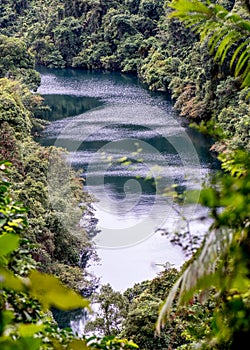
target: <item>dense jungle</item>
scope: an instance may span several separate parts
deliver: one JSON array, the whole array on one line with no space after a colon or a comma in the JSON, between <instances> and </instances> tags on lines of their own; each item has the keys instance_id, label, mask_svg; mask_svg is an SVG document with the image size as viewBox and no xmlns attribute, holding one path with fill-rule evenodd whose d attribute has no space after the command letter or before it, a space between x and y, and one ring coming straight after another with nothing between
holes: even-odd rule
<instances>
[{"instance_id":1,"label":"dense jungle","mask_svg":"<svg viewBox=\"0 0 250 350\"><path fill-rule=\"evenodd\" d=\"M250 333L250 134L250 5L248 0L121 0L1 0L0 9L0 266L0 350L28 350L139 349L144 350L169 349L246 349ZM35 139L49 123L41 117L50 110L37 91L41 83L38 68L42 66L59 69L69 68L92 71L115 71L135 75L148 90L170 94L174 110L194 128L214 139L210 150L219 160L221 168L202 190L199 199L200 204L208 209L213 223L198 246L188 234L173 234L172 241L191 254L180 270L166 264L164 270L153 279L138 283L123 293L113 290L109 284L99 287L98 279L86 271L91 259L99 259L91 240L98 233L92 204L96 201L84 188L83 177L67 165L67 153L63 148L41 146ZM96 318L86 323L84 335L75 334L70 327L67 316L69 311L78 315L91 308L92 301L99 305ZM175 194L175 200L181 207L183 193ZM82 216L89 222L87 228L80 225ZM190 201L197 196L194 191L189 193ZM60 190L55 188L55 182L60 183Z\"/></svg>"}]
</instances>

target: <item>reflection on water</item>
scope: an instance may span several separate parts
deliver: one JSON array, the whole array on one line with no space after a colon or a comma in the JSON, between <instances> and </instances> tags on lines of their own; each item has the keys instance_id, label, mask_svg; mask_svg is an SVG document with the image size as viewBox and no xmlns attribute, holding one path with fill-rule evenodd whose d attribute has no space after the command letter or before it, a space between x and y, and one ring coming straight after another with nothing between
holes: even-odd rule
<instances>
[{"instance_id":1,"label":"reflection on water","mask_svg":"<svg viewBox=\"0 0 250 350\"><path fill-rule=\"evenodd\" d=\"M136 282L153 277L159 270L159 265L168 262L180 267L184 260L182 253L177 247L173 247L165 238L154 232L160 227L166 227L170 230L177 229L183 224L172 208L172 198L165 190L173 185L180 192L186 189L199 189L203 181L218 164L208 151L211 141L195 131L183 126L183 122L172 109L171 102L162 94L150 93L141 86L136 78L115 73L92 73L76 70L42 70L42 84L38 92L44 95L53 112L45 117L53 122L39 140L44 145L54 145L66 148L69 152L68 162L76 169L83 169L86 182L85 189L91 193L98 199L95 208L101 232L95 239L102 265L93 267L95 275L102 277L101 282L105 283L109 282L116 289L122 290ZM203 209L198 206L185 203L182 214L190 218L201 214ZM191 229L203 233L207 226L205 222L197 223Z\"/></svg>"},{"instance_id":2,"label":"reflection on water","mask_svg":"<svg viewBox=\"0 0 250 350\"><path fill-rule=\"evenodd\" d=\"M50 108L41 112L37 117L39 117L46 120L53 121L59 120L66 117L76 116L94 108L101 106L102 104L98 99L91 97L86 97L67 95L63 95L65 96L55 94L51 95L45 94L43 96L44 100L44 104Z\"/></svg>"}]
</instances>

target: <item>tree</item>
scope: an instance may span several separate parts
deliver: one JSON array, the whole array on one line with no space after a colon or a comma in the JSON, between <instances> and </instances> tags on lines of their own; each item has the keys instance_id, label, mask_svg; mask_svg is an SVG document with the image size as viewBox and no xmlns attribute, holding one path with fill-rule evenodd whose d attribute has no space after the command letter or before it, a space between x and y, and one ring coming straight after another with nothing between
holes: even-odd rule
<instances>
[{"instance_id":1,"label":"tree","mask_svg":"<svg viewBox=\"0 0 250 350\"><path fill-rule=\"evenodd\" d=\"M161 349L167 344L166 339L164 339L164 336L155 338L155 323L157 319L158 312L161 301L157 296L149 293L145 291L139 295L139 297L135 298L129 308L128 314L123 325L122 334L136 342L139 345L140 349L148 350L153 349Z\"/></svg>"},{"instance_id":2,"label":"tree","mask_svg":"<svg viewBox=\"0 0 250 350\"><path fill-rule=\"evenodd\" d=\"M34 57L28 49L24 41L20 40L20 39L8 37L0 34L0 50L1 54L0 59L0 78L5 77L18 80L22 83L26 84L30 89L36 90L40 83L40 75L35 70L35 61Z\"/></svg>"},{"instance_id":3,"label":"tree","mask_svg":"<svg viewBox=\"0 0 250 350\"><path fill-rule=\"evenodd\" d=\"M10 184L7 179L7 168L11 164L3 160L0 164L0 239L0 289L1 293L0 304L0 345L2 349L19 350L27 349L34 350L38 350L43 342L41 335L45 337L46 331L46 322L50 319L46 314L52 305L53 306L66 310L78 307L89 307L89 302L76 293L64 286L55 277L38 272L35 268L35 262L32 258L27 266L29 250L23 255L19 245L20 239L19 235L27 224L26 214L27 210L21 204L14 201L9 193ZM52 336L49 340L50 345L54 341ZM24 269L24 264L28 269Z\"/></svg>"},{"instance_id":4,"label":"tree","mask_svg":"<svg viewBox=\"0 0 250 350\"><path fill-rule=\"evenodd\" d=\"M57 27L53 31L55 43L59 50L61 55L68 65L72 65L72 61L73 57L79 53L82 42L81 38L82 30L82 25L78 20L73 17L67 17L61 21Z\"/></svg>"},{"instance_id":5,"label":"tree","mask_svg":"<svg viewBox=\"0 0 250 350\"><path fill-rule=\"evenodd\" d=\"M2 160L0 164L0 348L8 350L49 350L53 349L62 350L85 350L98 349L109 350L132 349L139 348L135 343L126 339L118 339L112 336L102 338L93 336L89 338L73 336L72 332L66 329L59 329L50 311L53 307L61 310L90 309L88 300L84 299L81 295L63 284L54 276L39 272L35 261L33 260L28 245L24 251L19 235L28 224L27 217L27 209L20 203L15 202L11 196L7 170L11 163Z\"/></svg>"},{"instance_id":6,"label":"tree","mask_svg":"<svg viewBox=\"0 0 250 350\"><path fill-rule=\"evenodd\" d=\"M241 75L242 83L242 87L249 86L250 82L250 51L249 47L250 39L250 30L249 11L242 14L240 14L235 11L228 11L222 6L208 2L207 6L203 2L196 0L187 1L183 0L173 0L173 2L168 5L174 9L170 17L176 17L183 21L187 27L200 34L201 40L207 40L210 48L210 52L215 55L215 60L218 60L222 65L228 55L230 58L230 67L233 71L236 77Z\"/></svg>"},{"instance_id":7,"label":"tree","mask_svg":"<svg viewBox=\"0 0 250 350\"><path fill-rule=\"evenodd\" d=\"M188 349L185 347L199 340L206 339L207 332L212 323L212 312L216 303L213 295L211 292L208 302L202 304L198 298L194 298L190 304L177 309L174 305L164 328L159 335L155 335L155 327L160 307L163 301L173 286L178 276L178 271L169 264L165 264L165 269L152 280L143 281L142 283L138 283L124 292L124 296L128 297L129 303L128 313L123 323L122 330L120 335L132 339L137 343L141 350L161 349L183 349Z\"/></svg>"},{"instance_id":8,"label":"tree","mask_svg":"<svg viewBox=\"0 0 250 350\"><path fill-rule=\"evenodd\" d=\"M30 134L31 128L31 115L30 111L26 108L20 95L21 89L22 89L19 83L11 81L6 78L2 78L4 79L0 79L0 85L1 89L0 96L0 124L5 123L3 122L8 122L9 126L12 127L15 132L16 136L20 139L24 139L28 135Z\"/></svg>"},{"instance_id":9,"label":"tree","mask_svg":"<svg viewBox=\"0 0 250 350\"><path fill-rule=\"evenodd\" d=\"M97 312L95 317L93 321L92 320L88 321L85 327L86 332L92 331L96 331L101 334L106 335L104 336L117 335L121 330L121 326L125 316L127 312L128 302L127 298L120 293L113 290L111 286L108 284L102 286L99 293L95 293L93 296L93 301L97 306Z\"/></svg>"},{"instance_id":10,"label":"tree","mask_svg":"<svg viewBox=\"0 0 250 350\"><path fill-rule=\"evenodd\" d=\"M200 248L192 258L183 268L179 278L171 290L159 314L156 331L161 332L161 328L168 317L176 299L178 305L186 304L196 295L201 295L214 288L217 292L219 303L213 313L213 320L214 326L208 333L206 344L198 344L205 349L215 348L222 349L238 349L245 343L250 331L249 316L250 312L249 305L250 296L249 291L250 284L249 273L250 263L249 258L250 246L249 241L250 233L249 229L250 193L249 183L250 177L249 166L250 154L241 150L234 152L230 151L218 157L222 162L222 167L225 172L218 175L209 187L202 189L201 204L210 208L213 222ZM245 44L244 38L249 44L249 22L239 15L228 11L220 6L212 4L208 7L201 2L195 1L186 2L180 0L173 2L170 6L176 10L171 16L178 17L198 32L203 40L208 39L208 43L216 59L220 59L221 65L225 60L227 55L231 53L231 61L230 65L234 70L236 76L240 76L243 88L249 85L249 49Z\"/></svg>"}]
</instances>

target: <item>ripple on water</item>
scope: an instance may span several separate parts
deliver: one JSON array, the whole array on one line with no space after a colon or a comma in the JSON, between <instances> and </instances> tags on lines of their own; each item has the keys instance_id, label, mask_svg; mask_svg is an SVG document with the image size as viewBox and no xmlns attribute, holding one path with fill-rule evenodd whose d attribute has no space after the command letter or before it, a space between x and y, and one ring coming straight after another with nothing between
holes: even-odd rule
<instances>
[{"instance_id":1,"label":"ripple on water","mask_svg":"<svg viewBox=\"0 0 250 350\"><path fill-rule=\"evenodd\" d=\"M168 261L178 267L185 259L180 249L172 246L166 238L154 232L157 225L172 230L182 221L171 207L172 203L169 197L162 194L165 188L174 184L178 192L187 189L199 189L204 178L208 175L215 164L210 154L205 151L208 147L208 140L181 125L180 119L172 109L171 103L161 94L151 94L140 85L135 77L116 74L92 73L75 70L42 70L42 82L38 92L50 96L50 102L58 105L56 121L52 122L40 139L41 144L64 147L69 150L68 161L75 168L81 168L85 170L86 184L85 188L99 200L95 205L96 215L99 220L99 228L112 236L111 227L122 244L98 249L102 262L101 266L93 266L94 273L101 278L101 282L110 283L116 289L123 290L137 282L154 277L160 269L157 264L163 264ZM186 204L183 213L189 218L203 214L203 209L196 205L193 206ZM74 97L78 98L77 115L71 116L68 107L62 120L59 113L64 111L64 105L74 104ZM208 224L192 223L192 229L204 232ZM92 100L84 100L84 98L95 98L97 104ZM126 160L132 160L132 164L126 164ZM64 96L71 96L68 100Z\"/></svg>"}]
</instances>

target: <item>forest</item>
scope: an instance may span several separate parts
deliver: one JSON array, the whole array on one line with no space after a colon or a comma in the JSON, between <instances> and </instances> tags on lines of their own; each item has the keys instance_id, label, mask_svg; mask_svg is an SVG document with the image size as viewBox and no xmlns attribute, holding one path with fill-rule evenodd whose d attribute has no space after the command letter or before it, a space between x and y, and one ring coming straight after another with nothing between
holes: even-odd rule
<instances>
[{"instance_id":1,"label":"forest","mask_svg":"<svg viewBox=\"0 0 250 350\"><path fill-rule=\"evenodd\" d=\"M191 349L245 349L250 333L250 99L250 6L248 0L40 0L1 0L0 6L0 265L0 350L105 349L177 350ZM91 238L97 234L95 216L92 205L96 199L83 190L84 184L79 172L72 170L67 163L67 151L54 146L43 147L34 139L49 123L40 117L49 110L37 91L41 81L37 68L41 66L58 69L69 68L92 71L116 71L137 76L148 90L170 94L175 111L193 127L214 140L210 151L219 159L221 168L201 192L199 203L208 209L213 222L199 246L192 248L192 240L178 235L172 241L187 240L187 248L192 254L179 271L166 263L164 270L153 279L136 284L122 293L113 290L108 283L97 292L98 280L86 271L90 259L98 259ZM87 322L84 336L73 334L67 316L69 311L79 314L83 310L90 310L92 301L100 305L95 320ZM78 224L83 216L90 222L87 229ZM60 183L60 194L55 187L55 182ZM47 179L48 170L53 176ZM181 196L175 199L181 204Z\"/></svg>"}]
</instances>

